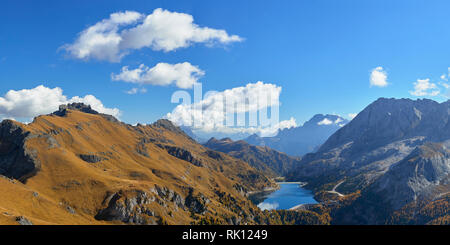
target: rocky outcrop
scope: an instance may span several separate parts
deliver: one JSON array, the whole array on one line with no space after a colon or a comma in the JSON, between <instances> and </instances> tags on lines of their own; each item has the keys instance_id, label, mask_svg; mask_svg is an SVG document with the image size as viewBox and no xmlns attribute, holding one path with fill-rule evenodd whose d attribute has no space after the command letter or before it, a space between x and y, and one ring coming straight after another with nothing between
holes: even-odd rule
<instances>
[{"instance_id":1,"label":"rocky outcrop","mask_svg":"<svg viewBox=\"0 0 450 245\"><path fill-rule=\"evenodd\" d=\"M16 123L10 120L4 120L0 125L0 174L10 178L13 178L25 182L30 177L36 174L40 167L40 163L37 157L37 152L31 149L26 146L26 141L37 136L25 130Z\"/></svg>"},{"instance_id":2,"label":"rocky outcrop","mask_svg":"<svg viewBox=\"0 0 450 245\"><path fill-rule=\"evenodd\" d=\"M152 217L156 214L152 210L144 205L149 204L155 201L155 197L147 194L146 192L140 191L136 191L126 192L120 191L113 194L108 195L104 202L107 203L107 207L99 211L95 217L98 220L112 221L114 220L121 221L126 223L139 224L156 224L155 220L148 217Z\"/></svg>"},{"instance_id":3,"label":"rocky outcrop","mask_svg":"<svg viewBox=\"0 0 450 245\"><path fill-rule=\"evenodd\" d=\"M160 214L157 214L152 207L152 205L159 205L167 209L168 205L173 205L176 212L178 209L185 210L185 201L181 195L174 191L166 187L162 187L156 184L155 187L150 189L148 192L140 190L126 191L120 191L112 194L108 193L103 203L106 207L98 212L95 217L97 220L114 221L121 221L125 223L145 225L150 224L159 224L161 218Z\"/></svg>"},{"instance_id":4,"label":"rocky outcrop","mask_svg":"<svg viewBox=\"0 0 450 245\"><path fill-rule=\"evenodd\" d=\"M95 115L99 114L98 112L92 109L90 105L86 105L83 103L73 103L65 105L60 105L59 108L60 109L52 114L55 115L63 117L67 115L68 110L74 110L90 114L95 114Z\"/></svg>"},{"instance_id":5,"label":"rocky outcrop","mask_svg":"<svg viewBox=\"0 0 450 245\"><path fill-rule=\"evenodd\" d=\"M189 210L190 212L198 214L203 214L206 212L207 208L207 203L208 205L211 201L207 198L201 193L194 195L194 191L192 187L191 189L190 187L188 196L187 196L185 201L185 205Z\"/></svg>"},{"instance_id":6,"label":"rocky outcrop","mask_svg":"<svg viewBox=\"0 0 450 245\"><path fill-rule=\"evenodd\" d=\"M60 105L58 111L52 113L52 115L54 115L62 117L66 116L69 110L79 111L85 113L97 115L99 115L111 122L119 123L120 121L115 118L114 116L100 113L92 109L90 105L87 105L83 103L69 103L71 104L64 105Z\"/></svg>"},{"instance_id":7,"label":"rocky outcrop","mask_svg":"<svg viewBox=\"0 0 450 245\"><path fill-rule=\"evenodd\" d=\"M176 126L170 121L166 119L160 119L151 125L151 126L155 128L160 128L174 132L178 134L181 134L188 138L190 138L185 132L178 127Z\"/></svg>"},{"instance_id":8,"label":"rocky outcrop","mask_svg":"<svg viewBox=\"0 0 450 245\"><path fill-rule=\"evenodd\" d=\"M18 216L17 218L16 216L16 222L21 225L33 225L33 223L29 220L22 216Z\"/></svg>"},{"instance_id":9,"label":"rocky outcrop","mask_svg":"<svg viewBox=\"0 0 450 245\"><path fill-rule=\"evenodd\" d=\"M81 159L86 162L91 163L97 163L104 160L108 160L107 158L100 156L92 154L79 154L80 159Z\"/></svg>"},{"instance_id":10,"label":"rocky outcrop","mask_svg":"<svg viewBox=\"0 0 450 245\"><path fill-rule=\"evenodd\" d=\"M208 157L212 158L216 160L223 160L223 156L219 152L211 150L207 150L206 153L208 156Z\"/></svg>"},{"instance_id":11,"label":"rocky outcrop","mask_svg":"<svg viewBox=\"0 0 450 245\"><path fill-rule=\"evenodd\" d=\"M138 143L136 147L136 152L141 155L145 157L149 157L148 151L146 145L147 144L153 141L146 138L142 138Z\"/></svg>"},{"instance_id":12,"label":"rocky outcrop","mask_svg":"<svg viewBox=\"0 0 450 245\"><path fill-rule=\"evenodd\" d=\"M161 148L166 150L168 154L185 161L189 162L198 167L203 167L203 164L201 160L200 160L189 151L185 149L179 147L167 145L157 144L157 146Z\"/></svg>"},{"instance_id":13,"label":"rocky outcrop","mask_svg":"<svg viewBox=\"0 0 450 245\"><path fill-rule=\"evenodd\" d=\"M176 192L166 187L160 187L159 185L155 185L155 188L151 191L156 194L163 200L167 202L171 202L174 203L175 206L184 210L185 208L185 201L183 197Z\"/></svg>"}]
</instances>

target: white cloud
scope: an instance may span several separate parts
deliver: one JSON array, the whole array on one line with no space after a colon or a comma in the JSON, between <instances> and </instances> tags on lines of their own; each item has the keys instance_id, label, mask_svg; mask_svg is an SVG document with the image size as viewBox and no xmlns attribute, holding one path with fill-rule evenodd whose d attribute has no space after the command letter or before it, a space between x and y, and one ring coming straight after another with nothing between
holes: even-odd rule
<instances>
[{"instance_id":1,"label":"white cloud","mask_svg":"<svg viewBox=\"0 0 450 245\"><path fill-rule=\"evenodd\" d=\"M279 205L278 203L268 203L264 202L262 203L261 203L257 205L258 207L259 208L264 211L265 210L271 210L276 209L280 206Z\"/></svg>"},{"instance_id":2,"label":"white cloud","mask_svg":"<svg viewBox=\"0 0 450 245\"><path fill-rule=\"evenodd\" d=\"M145 88L133 88L127 91L124 92L131 95L132 95L140 93L146 93L147 91L147 89Z\"/></svg>"},{"instance_id":3,"label":"white cloud","mask_svg":"<svg viewBox=\"0 0 450 245\"><path fill-rule=\"evenodd\" d=\"M351 120L352 119L356 117L357 115L357 113L349 113L348 116Z\"/></svg>"},{"instance_id":4,"label":"white cloud","mask_svg":"<svg viewBox=\"0 0 450 245\"><path fill-rule=\"evenodd\" d=\"M277 132L278 129L296 126L295 119L291 118L290 120L275 123L268 125L246 125L249 127L234 127L230 126L226 123L232 113L238 119L240 118L245 120L245 114L251 112L259 112L261 117L261 112L272 106L279 106L279 98L281 91L281 87L268 83L259 82L255 83L250 83L245 86L228 89L221 92L212 93L201 101L190 104L181 104L176 106L174 110L165 117L178 125L191 126L198 130L206 132L240 133L258 133L265 134L271 132Z\"/></svg>"},{"instance_id":5,"label":"white cloud","mask_svg":"<svg viewBox=\"0 0 450 245\"><path fill-rule=\"evenodd\" d=\"M128 51L120 49L120 45L123 41L123 39L119 32L119 27L129 25L135 23L142 18L142 14L132 11L128 11L124 12L112 13L109 18L101 21L92 26L89 27L81 32L76 40L73 44L65 44L62 48L66 50L71 57L86 60L93 58L99 60L105 60L113 62L118 62L122 57L128 53Z\"/></svg>"},{"instance_id":6,"label":"white cloud","mask_svg":"<svg viewBox=\"0 0 450 245\"><path fill-rule=\"evenodd\" d=\"M285 120L280 122L277 126L277 128L281 130L284 129L288 129L293 127L297 127L298 126L296 122L295 118L291 117L289 120Z\"/></svg>"},{"instance_id":7,"label":"white cloud","mask_svg":"<svg viewBox=\"0 0 450 245\"><path fill-rule=\"evenodd\" d=\"M52 89L41 85L31 89L15 90L11 90L6 93L4 97L0 97L0 116L4 117L25 118L32 118L39 115L49 114L59 109L59 105L75 102L82 102L91 105L91 107L99 112L112 115L117 117L120 115L120 111L115 108L106 108L102 103L102 102L92 95L87 95L84 97L79 97L77 96L69 99L63 94L63 90L58 87Z\"/></svg>"},{"instance_id":8,"label":"white cloud","mask_svg":"<svg viewBox=\"0 0 450 245\"><path fill-rule=\"evenodd\" d=\"M153 13L149 15L144 19L143 23L131 29L125 30L122 32L124 38L123 47L131 49L139 49L145 47L150 47L155 50L172 51L183 47L187 47L194 43L212 42L215 41L226 44L231 42L242 41L242 38L236 35L228 35L226 31L214 29L206 27L200 27L196 24L193 23L193 17L188 14L173 12L161 9L156 9Z\"/></svg>"},{"instance_id":9,"label":"white cloud","mask_svg":"<svg viewBox=\"0 0 450 245\"><path fill-rule=\"evenodd\" d=\"M387 72L382 68L384 67L376 67L371 71L370 78L370 86L384 87L388 85L387 78Z\"/></svg>"},{"instance_id":10,"label":"white cloud","mask_svg":"<svg viewBox=\"0 0 450 245\"><path fill-rule=\"evenodd\" d=\"M234 42L239 42L244 39L236 35L230 35L224 30L215 29L207 27L201 27L194 23L193 17L189 14L173 12L159 8L147 15L131 11L113 13L109 17L82 31L74 43L64 45L62 48L66 50L70 56L78 59L82 59L86 60L91 59L104 60L112 62L117 62L131 51L143 48L150 48L153 50L166 52L190 46L195 43L206 43L210 45L214 43L228 44Z\"/></svg>"},{"instance_id":11,"label":"white cloud","mask_svg":"<svg viewBox=\"0 0 450 245\"><path fill-rule=\"evenodd\" d=\"M333 121L329 120L328 118L324 118L324 119L316 124L321 125L329 125L333 124Z\"/></svg>"},{"instance_id":12,"label":"white cloud","mask_svg":"<svg viewBox=\"0 0 450 245\"><path fill-rule=\"evenodd\" d=\"M428 79L418 79L417 82L414 82L414 91L410 91L410 94L416 96L435 96L439 94L440 92L436 84L430 82L430 79L426 78Z\"/></svg>"},{"instance_id":13,"label":"white cloud","mask_svg":"<svg viewBox=\"0 0 450 245\"><path fill-rule=\"evenodd\" d=\"M188 61L183 63L174 64L162 63L158 63L155 67L150 68L142 64L137 68L132 70L129 70L128 66L123 67L120 74L112 74L111 76L113 81L122 81L130 83L144 84L166 86L175 83L177 87L184 89L192 88L193 85L197 83L199 78L206 73L196 66L191 65Z\"/></svg>"}]
</instances>

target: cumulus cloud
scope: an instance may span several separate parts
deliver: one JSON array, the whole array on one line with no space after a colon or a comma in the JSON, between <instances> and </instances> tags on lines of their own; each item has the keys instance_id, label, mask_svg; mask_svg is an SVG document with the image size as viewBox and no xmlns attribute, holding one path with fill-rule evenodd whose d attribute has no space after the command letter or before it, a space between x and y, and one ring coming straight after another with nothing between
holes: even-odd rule
<instances>
[{"instance_id":1,"label":"cumulus cloud","mask_svg":"<svg viewBox=\"0 0 450 245\"><path fill-rule=\"evenodd\" d=\"M113 81L122 81L131 83L166 86L174 83L178 87L184 89L192 88L192 86L198 82L199 78L206 73L196 66L192 65L188 62L183 63L174 64L162 63L158 63L155 67L150 68L142 64L137 68L131 70L126 66L122 68L121 73L111 75Z\"/></svg>"},{"instance_id":2,"label":"cumulus cloud","mask_svg":"<svg viewBox=\"0 0 450 245\"><path fill-rule=\"evenodd\" d=\"M333 121L329 120L328 118L324 118L324 119L316 124L321 125L329 125L333 124Z\"/></svg>"},{"instance_id":3,"label":"cumulus cloud","mask_svg":"<svg viewBox=\"0 0 450 245\"><path fill-rule=\"evenodd\" d=\"M259 208L264 211L265 210L271 210L276 209L280 206L279 205L278 203L268 203L264 202L262 203L261 203L257 205L258 207Z\"/></svg>"},{"instance_id":4,"label":"cumulus cloud","mask_svg":"<svg viewBox=\"0 0 450 245\"><path fill-rule=\"evenodd\" d=\"M73 44L66 44L61 48L66 50L70 56L74 58L87 60L88 59L94 58L98 60L105 60L113 62L118 62L122 57L128 53L128 51L121 49L120 44L124 41L119 31L120 27L129 25L135 23L143 17L140 13L132 11L126 11L111 14L109 18L101 21L89 27L81 32L76 40Z\"/></svg>"},{"instance_id":5,"label":"cumulus cloud","mask_svg":"<svg viewBox=\"0 0 450 245\"><path fill-rule=\"evenodd\" d=\"M112 62L118 62L131 51L143 48L149 48L156 51L163 51L167 52L190 46L195 43L206 43L209 45L216 43L225 44L242 41L243 39L236 35L229 35L225 30L215 29L207 27L201 27L194 23L193 16L183 13L173 12L159 8L154 10L151 14L147 15L132 11L119 12L111 14L109 18L105 19L82 31L78 36L74 43L65 45L61 48L66 50L69 55L75 58L86 60L91 59L104 60Z\"/></svg>"},{"instance_id":6,"label":"cumulus cloud","mask_svg":"<svg viewBox=\"0 0 450 245\"><path fill-rule=\"evenodd\" d=\"M416 96L435 96L439 94L441 92L440 91L435 83L431 83L429 78L425 79L419 79L415 82L414 83L414 91L410 91L410 94Z\"/></svg>"},{"instance_id":7,"label":"cumulus cloud","mask_svg":"<svg viewBox=\"0 0 450 245\"><path fill-rule=\"evenodd\" d=\"M245 86L228 89L221 92L213 92L201 100L193 103L186 103L178 105L172 112L167 114L166 117L177 125L190 127L207 132L238 133L257 133L264 134L276 132L280 129L296 126L295 119L278 122L278 114L279 98L281 91L281 87L268 83L258 82L256 83L250 83ZM249 122L246 126L245 120L247 114L249 118ZM271 107L271 116L269 117L267 112ZM264 122L270 122L265 124Z\"/></svg>"},{"instance_id":8,"label":"cumulus cloud","mask_svg":"<svg viewBox=\"0 0 450 245\"><path fill-rule=\"evenodd\" d=\"M91 107L101 113L109 114L117 117L120 116L120 110L116 108L108 108L104 106L102 102L92 95L87 95L84 97L79 97L77 96L69 99L63 94L63 90L58 87L52 89L41 85L31 89L15 90L11 90L6 93L4 97L0 97L0 116L4 118L32 118L39 115L48 114L57 110L61 104L65 104L75 102L80 102L91 105Z\"/></svg>"},{"instance_id":9,"label":"cumulus cloud","mask_svg":"<svg viewBox=\"0 0 450 245\"><path fill-rule=\"evenodd\" d=\"M288 129L293 127L297 127L298 126L296 121L295 118L291 117L289 120L285 120L280 122L276 127L281 130L284 129Z\"/></svg>"},{"instance_id":10,"label":"cumulus cloud","mask_svg":"<svg viewBox=\"0 0 450 245\"><path fill-rule=\"evenodd\" d=\"M371 71L370 78L370 86L384 87L388 85L387 78L387 72L382 68L384 67L376 67Z\"/></svg>"}]
</instances>

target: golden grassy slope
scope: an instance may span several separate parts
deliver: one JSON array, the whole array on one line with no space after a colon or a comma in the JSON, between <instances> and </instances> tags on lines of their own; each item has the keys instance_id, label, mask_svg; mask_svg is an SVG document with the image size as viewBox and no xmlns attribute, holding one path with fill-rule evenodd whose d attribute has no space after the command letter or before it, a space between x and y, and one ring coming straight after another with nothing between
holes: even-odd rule
<instances>
[{"instance_id":1,"label":"golden grassy slope","mask_svg":"<svg viewBox=\"0 0 450 245\"><path fill-rule=\"evenodd\" d=\"M252 191L273 185L271 181L245 163L221 153L214 154L179 131L166 128L162 126L140 126L134 127L121 123L110 122L100 115L89 114L76 111L71 111L64 117L54 115L40 116L28 125L18 124L26 130L40 137L33 137L26 142L26 146L37 151L37 157L41 164L41 168L36 175L28 179L25 184L0 177L0 224L16 224L15 217L24 216L35 224L97 224L122 223L118 221L109 222L96 220L94 216L108 204L103 201L112 193L122 191L123 196L133 195L135 190L144 191L151 194L156 184L174 191L184 198L188 195L188 188L192 187L195 193L201 193L210 200L206 214L196 214L197 218L210 217L226 221L226 217L238 216L235 209L221 203L216 191L230 193L244 213L251 215L258 210L240 192ZM188 224L194 221L189 210L180 209L170 202L161 203L153 202L147 205L156 215L150 219L163 218L168 224ZM191 153L204 166L200 167L169 154L164 146L178 147ZM106 160L95 163L91 163L81 160L80 154L100 156ZM138 153L138 148L147 153L148 157ZM49 140L49 136L57 141ZM145 144L139 144L145 139Z\"/></svg>"}]
</instances>

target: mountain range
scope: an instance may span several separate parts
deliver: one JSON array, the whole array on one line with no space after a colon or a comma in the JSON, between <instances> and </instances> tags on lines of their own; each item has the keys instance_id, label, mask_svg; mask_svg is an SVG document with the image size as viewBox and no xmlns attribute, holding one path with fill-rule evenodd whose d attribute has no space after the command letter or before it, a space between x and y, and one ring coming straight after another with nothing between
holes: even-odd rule
<instances>
[{"instance_id":1,"label":"mountain range","mask_svg":"<svg viewBox=\"0 0 450 245\"><path fill-rule=\"evenodd\" d=\"M333 115L317 115L301 127L281 131L273 146L299 148L298 153L309 151L307 146L317 149L300 157L294 157L265 145L253 145L242 140L236 141L226 138L220 140L213 138L202 145L169 121L162 119L150 125L128 125L109 115L98 113L89 106L78 103L63 105L54 113L37 117L29 125L5 119L0 126L0 224L450 224L450 101L441 103L425 99L420 100L380 98L369 105L350 122ZM301 205L294 210L280 210L262 211L249 199L249 195L260 192L277 190L278 186L273 180L281 176L290 181L307 182L306 188L312 190L319 204ZM274 138L261 138L262 142L273 142ZM321 144L318 135L324 140ZM299 138L292 135L304 135ZM291 142L284 145L279 142Z\"/></svg>"},{"instance_id":2,"label":"mountain range","mask_svg":"<svg viewBox=\"0 0 450 245\"><path fill-rule=\"evenodd\" d=\"M287 222L282 217L290 217L290 222L308 224L323 224L328 222L315 213L307 212L301 215L295 212L277 214L277 211L263 212L247 198L249 193L278 188L276 184L262 172L254 168L247 163L224 153L214 151L199 144L168 120L159 120L153 124L132 126L121 122L112 116L99 113L89 106L78 103L60 106L59 110L51 114L37 117L29 125L10 120L4 120L0 125L0 191L3 195L0 199L0 224L73 224L283 224Z\"/></svg>"}]
</instances>

